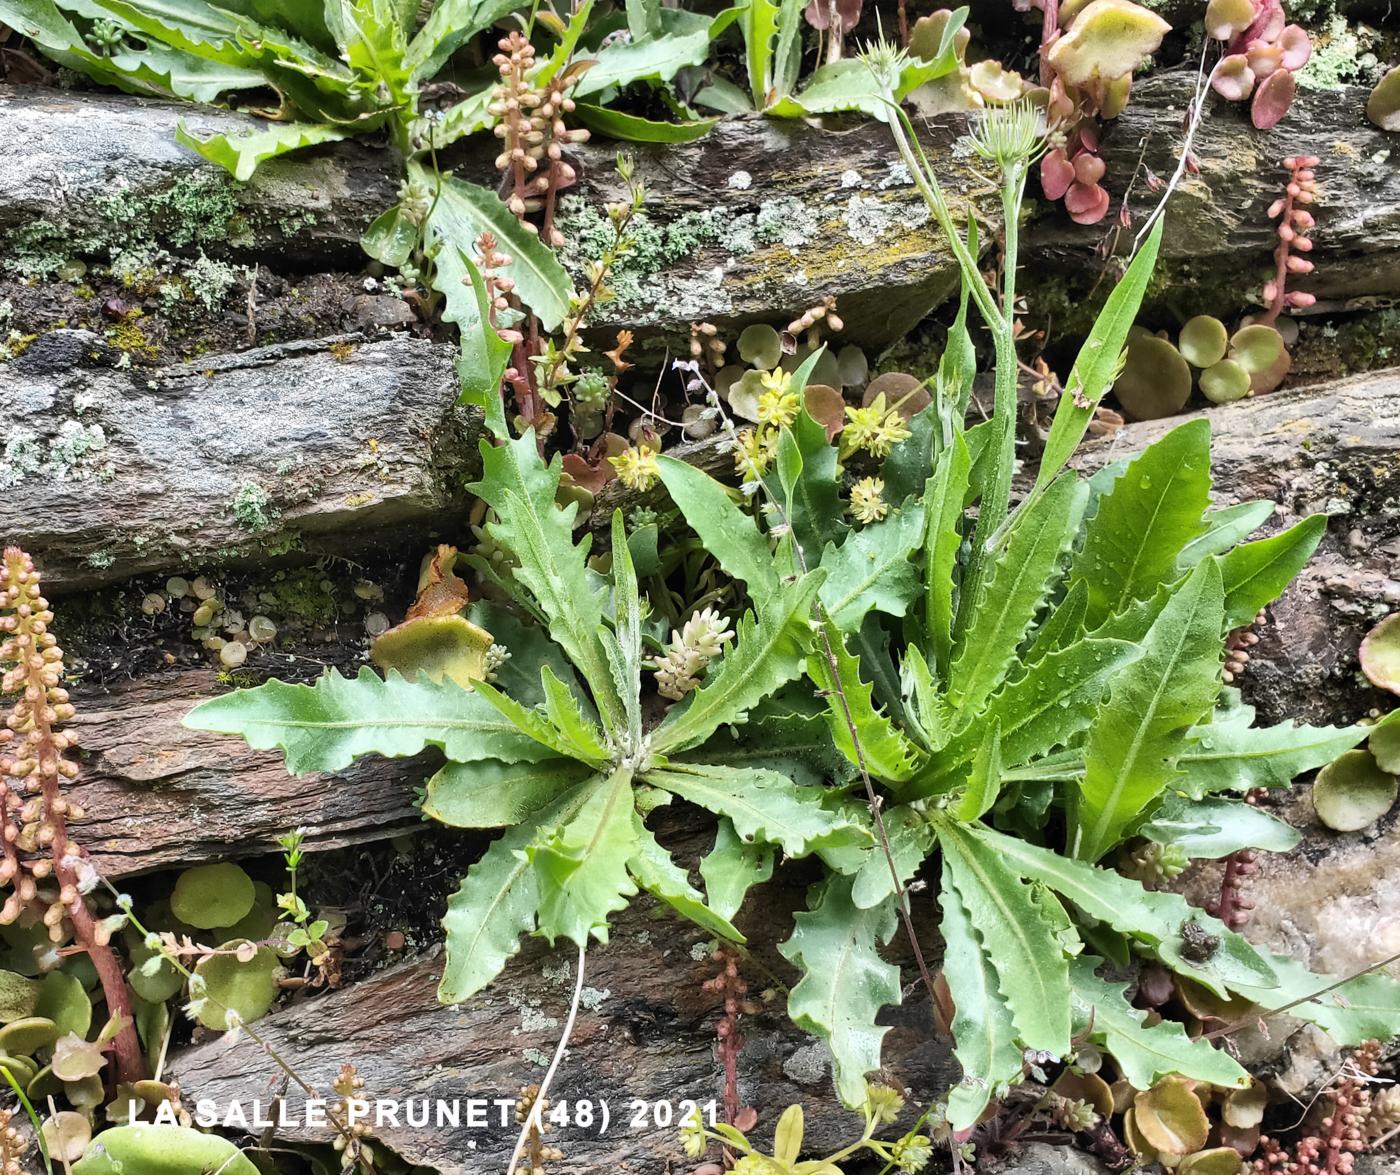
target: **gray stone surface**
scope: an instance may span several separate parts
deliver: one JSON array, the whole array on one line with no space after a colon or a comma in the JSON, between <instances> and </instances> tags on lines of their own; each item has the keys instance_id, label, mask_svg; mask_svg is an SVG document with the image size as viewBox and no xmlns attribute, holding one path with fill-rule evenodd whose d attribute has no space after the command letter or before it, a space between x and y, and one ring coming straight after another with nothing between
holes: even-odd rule
<instances>
[{"instance_id":1,"label":"gray stone surface","mask_svg":"<svg viewBox=\"0 0 1400 1175\"><path fill-rule=\"evenodd\" d=\"M213 254L259 254L290 262L327 266L342 258L360 265L359 235L370 220L393 201L398 180L385 152L359 142L339 143L263 164L248 184L235 184L225 172L176 142L175 131L182 121L194 134L234 133L263 126L260 120L209 107L119 95L80 93L0 85L0 141L6 144L5 166L0 169L0 245L13 252L22 244L39 245L51 231L70 246L84 241L122 244L132 231L151 227L173 246L197 244Z\"/></svg>"},{"instance_id":2,"label":"gray stone surface","mask_svg":"<svg viewBox=\"0 0 1400 1175\"><path fill-rule=\"evenodd\" d=\"M402 335L366 341L354 337L271 346L165 369L120 369L100 365L110 357L95 336L69 332L42 340L14 362L0 366L0 412L4 433L0 535L27 548L45 570L47 584L58 590L92 586L144 572L201 563L259 561L296 551L352 550L411 523L439 522L461 480L455 474L476 455L475 427L458 407L452 349Z\"/></svg>"}]
</instances>

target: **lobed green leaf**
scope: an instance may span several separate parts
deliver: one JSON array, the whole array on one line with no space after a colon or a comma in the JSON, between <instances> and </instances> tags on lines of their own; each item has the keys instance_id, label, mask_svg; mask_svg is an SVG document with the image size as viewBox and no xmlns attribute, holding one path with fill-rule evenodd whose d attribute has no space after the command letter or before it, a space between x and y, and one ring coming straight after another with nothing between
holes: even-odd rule
<instances>
[{"instance_id":1,"label":"lobed green leaf","mask_svg":"<svg viewBox=\"0 0 1400 1175\"><path fill-rule=\"evenodd\" d=\"M357 758L370 753L390 757L412 756L431 746L440 748L449 759L463 763L495 758L504 762L539 761L553 754L522 733L478 692L464 690L449 681L437 686L423 677L412 683L393 672L381 679L366 665L355 678L346 678L333 668L311 685L295 685L273 680L259 687L234 691L198 704L182 721L187 728L241 736L256 750L282 749L288 771L296 774L341 771Z\"/></svg>"}]
</instances>

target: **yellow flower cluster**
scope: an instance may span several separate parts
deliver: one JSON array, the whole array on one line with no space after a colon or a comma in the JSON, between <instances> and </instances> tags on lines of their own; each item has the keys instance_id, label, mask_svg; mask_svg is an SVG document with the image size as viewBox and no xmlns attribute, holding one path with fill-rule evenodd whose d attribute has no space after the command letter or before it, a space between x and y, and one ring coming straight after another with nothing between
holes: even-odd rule
<instances>
[{"instance_id":1,"label":"yellow flower cluster","mask_svg":"<svg viewBox=\"0 0 1400 1175\"><path fill-rule=\"evenodd\" d=\"M617 471L619 480L628 488L635 491L644 491L650 489L659 479L659 467L656 451L648 447L631 446L617 456L608 459Z\"/></svg>"},{"instance_id":2,"label":"yellow flower cluster","mask_svg":"<svg viewBox=\"0 0 1400 1175\"><path fill-rule=\"evenodd\" d=\"M882 498L885 485L882 479L875 477L866 477L855 484L851 491L849 510L853 517L864 525L879 521L888 515L890 507Z\"/></svg>"},{"instance_id":3,"label":"yellow flower cluster","mask_svg":"<svg viewBox=\"0 0 1400 1175\"><path fill-rule=\"evenodd\" d=\"M866 407L847 407L845 411L848 422L841 435L842 456L848 456L859 450L864 450L874 457L882 458L888 454L893 445L909 438L910 432L902 415L887 404L885 395L881 393Z\"/></svg>"}]
</instances>

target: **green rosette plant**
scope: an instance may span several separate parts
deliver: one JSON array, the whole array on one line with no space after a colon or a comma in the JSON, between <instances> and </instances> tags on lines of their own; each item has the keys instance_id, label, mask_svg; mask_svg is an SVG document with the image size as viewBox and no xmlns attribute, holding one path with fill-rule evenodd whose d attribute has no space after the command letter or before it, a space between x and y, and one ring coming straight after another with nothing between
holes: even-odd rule
<instances>
[{"instance_id":1,"label":"green rosette plant","mask_svg":"<svg viewBox=\"0 0 1400 1175\"><path fill-rule=\"evenodd\" d=\"M805 744L824 742L818 712L772 700L778 690L801 677L809 643L810 609L822 576L774 584L738 622L736 636L700 683L651 727L643 718L642 691L646 618L620 513L613 517L611 576L604 578L588 566L588 540L573 540L574 505L556 505L561 463L541 460L533 431L520 438L482 445L483 479L471 488L497 513L487 532L515 563L508 579L519 613L494 612L512 655L495 685L480 681L473 688L363 669L353 680L332 671L311 686L272 682L203 702L184 721L195 729L242 735L253 747L282 749L291 772L338 771L362 755L407 756L437 746L448 762L427 784L424 813L456 827L506 829L467 874L445 913L447 963L439 994L445 1003L457 1003L482 989L500 972L527 932L584 946L591 937L606 942L609 918L644 889L711 933L739 943L745 941L728 919L776 849L793 858L817 852L836 869L856 867L872 839L859 811L825 788L797 782ZM677 797L722 816L733 836L704 862L707 885L720 898L708 904L645 825L646 814ZM747 744L733 735L751 715L763 734Z\"/></svg>"},{"instance_id":2,"label":"green rosette plant","mask_svg":"<svg viewBox=\"0 0 1400 1175\"><path fill-rule=\"evenodd\" d=\"M898 119L891 124L906 161L964 265L964 302L932 386L933 401L891 446L852 408L844 434L834 439L802 410L747 470L753 511L707 474L663 455L658 468L672 499L724 568L761 600L778 584L818 579L808 677L826 702L830 739L868 785L880 838L859 869L827 877L781 950L803 973L788 998L791 1017L831 1045L837 1089L848 1106L864 1103L866 1074L881 1064L881 1008L901 1001L901 974L879 954L909 910L906 886L921 868L937 877L946 982L955 1008L950 1024L965 1077L949 1096L948 1123L969 1129L1001 1091L1043 1062L1070 1058L1086 1042L1111 1055L1135 1089L1174 1074L1228 1088L1246 1085L1250 1076L1229 1053L1131 1005L1129 979L1138 963L1156 963L1221 999L1318 1023L1343 1045L1400 1031L1400 984L1374 973L1344 983L1258 949L1221 920L1114 868L1121 848L1145 845L1179 863L1257 848L1286 852L1299 840L1293 829L1243 801L1249 790L1284 786L1365 739L1374 727L1254 726L1253 713L1221 679L1226 639L1279 595L1317 547L1327 520L1316 514L1269 538L1246 539L1273 511L1272 503L1212 504L1209 421L1188 421L1139 454L1086 477L1066 468L1100 399L1112 383L1160 244L1160 222L1109 297L1070 374L1034 480L1013 505L1016 360L1011 328L1016 262L1014 231L1027 164L1038 148L1031 111L992 114L973 144L1002 169L1008 252L1000 301L976 269L975 244L960 239L934 178ZM980 308L998 348L993 418L969 428L964 423L976 363L965 317L969 300Z\"/></svg>"}]
</instances>

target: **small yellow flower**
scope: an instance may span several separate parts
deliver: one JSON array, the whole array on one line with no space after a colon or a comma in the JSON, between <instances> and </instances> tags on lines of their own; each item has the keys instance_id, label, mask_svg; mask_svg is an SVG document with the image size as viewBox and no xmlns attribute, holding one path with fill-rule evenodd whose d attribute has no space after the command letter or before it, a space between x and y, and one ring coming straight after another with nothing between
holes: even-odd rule
<instances>
[{"instance_id":1,"label":"small yellow flower","mask_svg":"<svg viewBox=\"0 0 1400 1175\"><path fill-rule=\"evenodd\" d=\"M680 1139L682 1147L687 1156L692 1159L698 1159L703 1155L708 1145L708 1141L704 1127L697 1113L687 1118L680 1128Z\"/></svg>"},{"instance_id":2,"label":"small yellow flower","mask_svg":"<svg viewBox=\"0 0 1400 1175\"><path fill-rule=\"evenodd\" d=\"M865 524L874 523L886 517L890 508L882 496L885 486L882 479L875 477L866 477L852 487L849 510L856 520Z\"/></svg>"},{"instance_id":3,"label":"small yellow flower","mask_svg":"<svg viewBox=\"0 0 1400 1175\"><path fill-rule=\"evenodd\" d=\"M877 458L886 456L894 444L907 439L911 434L901 414L887 406L885 396L882 392L866 407L846 407L848 423L841 436L843 450L847 455L862 448Z\"/></svg>"},{"instance_id":4,"label":"small yellow flower","mask_svg":"<svg viewBox=\"0 0 1400 1175\"><path fill-rule=\"evenodd\" d=\"M882 1125L894 1122L899 1116L905 1106L905 1099L897 1090L882 1084L871 1083L867 1085L867 1102L866 1111L872 1120Z\"/></svg>"},{"instance_id":5,"label":"small yellow flower","mask_svg":"<svg viewBox=\"0 0 1400 1175\"><path fill-rule=\"evenodd\" d=\"M779 393L786 393L791 385L792 377L790 373L780 368L776 368L770 371L760 373L760 381L763 387L767 390Z\"/></svg>"},{"instance_id":6,"label":"small yellow flower","mask_svg":"<svg viewBox=\"0 0 1400 1175\"><path fill-rule=\"evenodd\" d=\"M767 471L772 461L776 433L771 430L745 429L738 433L734 455L737 474L746 481L759 481Z\"/></svg>"},{"instance_id":7,"label":"small yellow flower","mask_svg":"<svg viewBox=\"0 0 1400 1175\"><path fill-rule=\"evenodd\" d=\"M624 486L635 491L644 491L650 489L659 479L659 467L655 450L648 447L629 447L618 456L609 459Z\"/></svg>"},{"instance_id":8,"label":"small yellow flower","mask_svg":"<svg viewBox=\"0 0 1400 1175\"><path fill-rule=\"evenodd\" d=\"M779 369L761 374L760 381L764 389L758 397L757 410L760 423L781 428L791 425L796 419L801 406L801 396L791 389L791 375Z\"/></svg>"}]
</instances>

